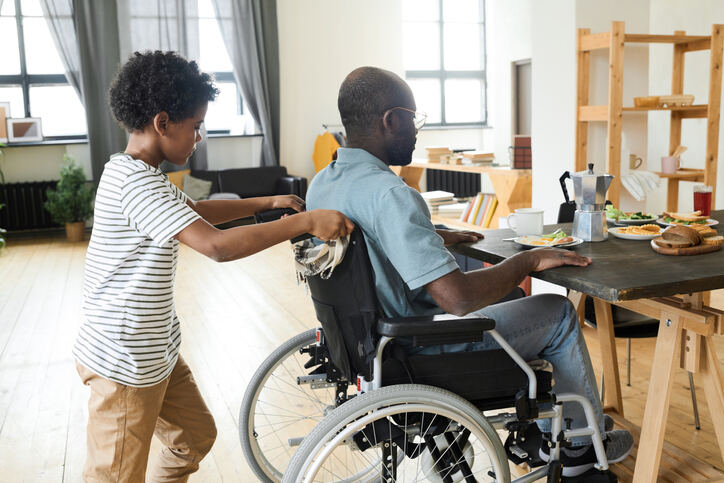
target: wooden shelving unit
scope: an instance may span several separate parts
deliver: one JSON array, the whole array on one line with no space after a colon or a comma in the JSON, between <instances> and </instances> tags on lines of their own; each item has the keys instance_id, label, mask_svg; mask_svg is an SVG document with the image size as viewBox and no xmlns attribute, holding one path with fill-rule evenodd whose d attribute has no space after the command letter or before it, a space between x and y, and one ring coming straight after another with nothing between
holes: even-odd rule
<instances>
[{"instance_id":1,"label":"wooden shelving unit","mask_svg":"<svg viewBox=\"0 0 724 483\"><path fill-rule=\"evenodd\" d=\"M608 197L615 205L619 206L621 185L620 176L622 116L626 112L659 111L670 111L670 153L681 144L681 128L683 119L707 118L706 157L703 170L683 169L673 175L661 175L667 179L667 211L678 211L679 181L702 182L713 187L712 205L716 191L722 75L722 57L724 33L724 25L714 24L710 36L687 36L684 31L676 31L671 35L626 34L624 22L612 22L611 31L591 34L589 29L578 29L577 55L578 59L576 144L575 171L586 170L587 162L588 122L606 122L608 142L606 160L606 171L615 176L608 192ZM622 107L623 92L624 48L625 43L667 43L673 45L672 94L683 94L685 53L695 51L710 50L710 66L708 104L672 107ZM609 49L609 80L608 103L604 105L589 105L590 71L590 51L598 49Z\"/></svg>"},{"instance_id":2,"label":"wooden shelving unit","mask_svg":"<svg viewBox=\"0 0 724 483\"><path fill-rule=\"evenodd\" d=\"M518 208L527 208L531 206L532 194L532 171L528 169L513 169L502 167L459 165L454 165L424 162L413 160L412 164L402 167L390 167L394 172L404 179L408 185L420 191L419 183L425 169L434 169L473 173L487 174L491 181L494 192L498 200L498 204L489 228L498 228L498 218L506 216ZM455 218L433 215L432 220L436 223L442 223L460 228L480 230L484 227L459 221Z\"/></svg>"}]
</instances>

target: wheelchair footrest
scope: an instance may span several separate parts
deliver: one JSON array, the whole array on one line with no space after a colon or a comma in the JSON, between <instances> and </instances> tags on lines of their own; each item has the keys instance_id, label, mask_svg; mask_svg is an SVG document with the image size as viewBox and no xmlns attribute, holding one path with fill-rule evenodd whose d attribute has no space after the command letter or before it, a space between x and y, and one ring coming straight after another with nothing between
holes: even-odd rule
<instances>
[{"instance_id":1,"label":"wheelchair footrest","mask_svg":"<svg viewBox=\"0 0 724 483\"><path fill-rule=\"evenodd\" d=\"M518 465L524 463L528 464L532 468L542 466L546 464L539 456L539 450L543 441L543 436L535 422L522 424L516 431L511 431L505 442L504 446L509 460Z\"/></svg>"},{"instance_id":2,"label":"wheelchair footrest","mask_svg":"<svg viewBox=\"0 0 724 483\"><path fill-rule=\"evenodd\" d=\"M561 477L561 483L615 483L618 481L617 476L610 471L599 471L594 468L576 477Z\"/></svg>"}]
</instances>

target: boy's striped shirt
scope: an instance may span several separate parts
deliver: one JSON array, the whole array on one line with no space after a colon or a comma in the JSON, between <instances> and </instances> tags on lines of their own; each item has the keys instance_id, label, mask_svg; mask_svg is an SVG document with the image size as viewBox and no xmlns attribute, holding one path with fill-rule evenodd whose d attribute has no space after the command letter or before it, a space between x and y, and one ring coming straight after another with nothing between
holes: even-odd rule
<instances>
[{"instance_id":1,"label":"boy's striped shirt","mask_svg":"<svg viewBox=\"0 0 724 483\"><path fill-rule=\"evenodd\" d=\"M94 372L115 382L135 387L151 386L161 381L169 375L176 362L181 341L179 322L174 309L173 287L179 244L173 237L200 217L186 204L187 196L171 183L161 171L124 153L113 155L105 166L97 191L94 212L94 225L86 256L83 311L85 315L73 352L79 361Z\"/></svg>"}]
</instances>

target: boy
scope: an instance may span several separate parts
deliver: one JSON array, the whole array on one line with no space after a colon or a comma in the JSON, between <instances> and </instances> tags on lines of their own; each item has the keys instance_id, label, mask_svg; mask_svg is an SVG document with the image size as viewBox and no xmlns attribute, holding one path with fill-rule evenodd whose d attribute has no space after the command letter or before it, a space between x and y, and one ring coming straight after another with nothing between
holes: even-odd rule
<instances>
[{"instance_id":1,"label":"boy","mask_svg":"<svg viewBox=\"0 0 724 483\"><path fill-rule=\"evenodd\" d=\"M135 53L120 70L110 89L110 106L115 117L131 133L125 152L113 155L105 167L97 191L93 229L87 253L84 288L84 319L73 351L82 381L91 388L84 481L144 482L151 438L154 432L165 446L147 475L151 481L186 481L212 446L217 430L189 369L179 354L180 328L173 301L173 285L179 241L217 261L234 261L306 232L325 241L347 235L354 226L341 213L330 210L314 210L266 224L218 230L213 225L274 208L303 209L303 200L293 195L234 200L193 201L173 185L157 167L164 159L178 166L184 165L201 139L199 132L209 102L214 100L218 92L208 74L199 72L196 62L189 62L172 52Z\"/></svg>"}]
</instances>

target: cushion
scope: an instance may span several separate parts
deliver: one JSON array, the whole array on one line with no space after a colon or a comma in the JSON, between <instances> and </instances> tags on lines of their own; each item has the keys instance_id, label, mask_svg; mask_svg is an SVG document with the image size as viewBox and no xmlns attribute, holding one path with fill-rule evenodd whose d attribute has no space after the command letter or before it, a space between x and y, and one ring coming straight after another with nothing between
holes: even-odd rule
<instances>
[{"instance_id":1,"label":"cushion","mask_svg":"<svg viewBox=\"0 0 724 483\"><path fill-rule=\"evenodd\" d=\"M219 192L230 192L239 194L242 197L251 197L275 195L277 190L276 182L279 178L286 175L286 167L276 166L274 167L238 168L219 171Z\"/></svg>"},{"instance_id":2,"label":"cushion","mask_svg":"<svg viewBox=\"0 0 724 483\"><path fill-rule=\"evenodd\" d=\"M193 177L189 174L186 174L183 178L183 190L192 200L203 200L208 198L212 187L212 182Z\"/></svg>"},{"instance_id":3,"label":"cushion","mask_svg":"<svg viewBox=\"0 0 724 483\"><path fill-rule=\"evenodd\" d=\"M183 191L184 189L184 176L190 173L190 169L186 169L188 170L177 171L166 173L170 182Z\"/></svg>"},{"instance_id":4,"label":"cushion","mask_svg":"<svg viewBox=\"0 0 724 483\"><path fill-rule=\"evenodd\" d=\"M190 174L195 178L204 180L212 182L211 193L216 193L220 191L219 187L218 176L219 171L213 170L192 170Z\"/></svg>"}]
</instances>

